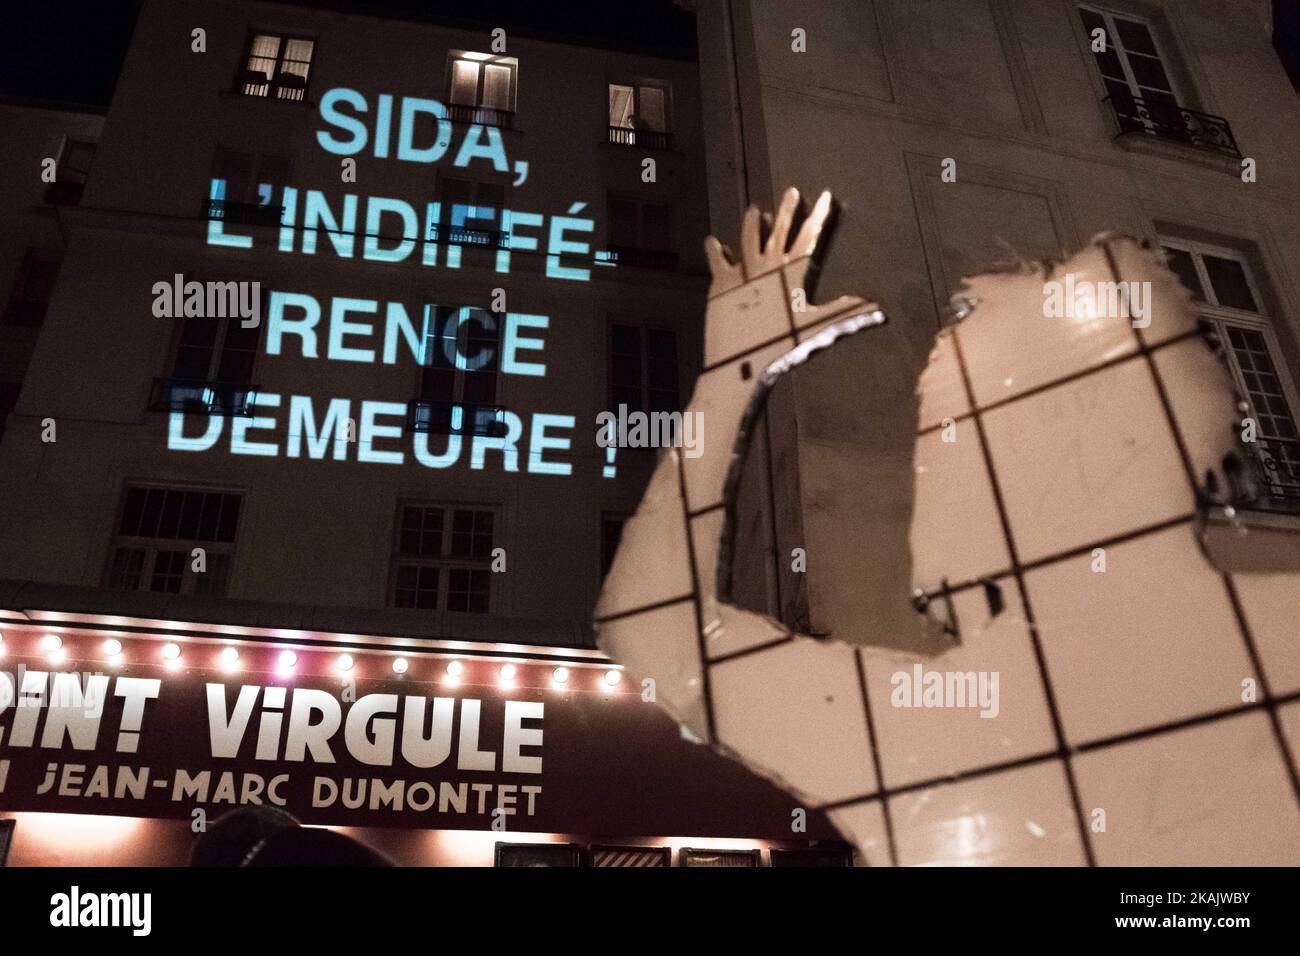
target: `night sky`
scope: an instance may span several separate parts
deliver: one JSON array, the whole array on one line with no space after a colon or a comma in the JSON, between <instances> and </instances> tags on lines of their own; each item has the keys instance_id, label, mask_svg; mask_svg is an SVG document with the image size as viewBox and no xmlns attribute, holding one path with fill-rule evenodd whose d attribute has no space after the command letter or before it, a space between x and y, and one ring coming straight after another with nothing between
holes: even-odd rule
<instances>
[{"instance_id":1,"label":"night sky","mask_svg":"<svg viewBox=\"0 0 1300 956\"><path fill-rule=\"evenodd\" d=\"M0 96L107 107L133 28L140 0L3 0L0 22ZM610 3L546 2L539 0L477 0L463 5L463 14L453 4L416 0L285 0L291 5L335 9L373 15L387 15L488 31L497 26L532 37L576 42L691 60L695 55L694 17L667 0L619 0ZM436 19L427 11L437 9Z\"/></svg>"}]
</instances>

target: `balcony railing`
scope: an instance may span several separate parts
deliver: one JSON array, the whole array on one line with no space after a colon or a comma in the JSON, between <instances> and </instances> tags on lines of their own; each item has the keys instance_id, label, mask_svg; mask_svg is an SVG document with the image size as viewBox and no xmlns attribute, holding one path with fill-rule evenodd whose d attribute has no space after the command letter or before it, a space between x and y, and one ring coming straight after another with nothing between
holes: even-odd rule
<instances>
[{"instance_id":1,"label":"balcony railing","mask_svg":"<svg viewBox=\"0 0 1300 956\"><path fill-rule=\"evenodd\" d=\"M205 199L202 206L201 217L206 219L221 220L232 224L254 226L280 226L284 207L275 205L229 201L225 200Z\"/></svg>"},{"instance_id":2,"label":"balcony railing","mask_svg":"<svg viewBox=\"0 0 1300 956\"><path fill-rule=\"evenodd\" d=\"M259 70L242 71L237 80L236 88L242 95L260 98L267 98L292 102L301 102L305 100L306 79L294 73L283 72L272 79Z\"/></svg>"},{"instance_id":3,"label":"balcony railing","mask_svg":"<svg viewBox=\"0 0 1300 956\"><path fill-rule=\"evenodd\" d=\"M645 148L665 150L669 149L671 145L671 134L667 132L639 129L617 126L608 126L608 141L617 145L640 146Z\"/></svg>"},{"instance_id":4,"label":"balcony railing","mask_svg":"<svg viewBox=\"0 0 1300 956\"><path fill-rule=\"evenodd\" d=\"M1261 440L1252 447L1243 449L1245 466L1233 479L1233 503L1239 507L1300 513L1300 441Z\"/></svg>"},{"instance_id":5,"label":"balcony railing","mask_svg":"<svg viewBox=\"0 0 1300 956\"><path fill-rule=\"evenodd\" d=\"M614 244L608 247L609 261L619 266L628 266L669 271L677 270L678 254L673 251L635 247Z\"/></svg>"},{"instance_id":6,"label":"balcony railing","mask_svg":"<svg viewBox=\"0 0 1300 956\"><path fill-rule=\"evenodd\" d=\"M449 119L455 123L489 126L513 130L515 113L511 111L489 107L447 104Z\"/></svg>"},{"instance_id":7,"label":"balcony railing","mask_svg":"<svg viewBox=\"0 0 1300 956\"><path fill-rule=\"evenodd\" d=\"M1241 155L1226 119L1186 108L1173 103L1148 100L1129 95L1112 94L1105 99L1116 118L1121 134L1138 133L1185 144L1235 157Z\"/></svg>"},{"instance_id":8,"label":"balcony railing","mask_svg":"<svg viewBox=\"0 0 1300 956\"><path fill-rule=\"evenodd\" d=\"M477 435L491 437L502 437L507 433L504 408L499 406L441 401L412 400L408 405L407 430L442 435Z\"/></svg>"},{"instance_id":9,"label":"balcony railing","mask_svg":"<svg viewBox=\"0 0 1300 956\"><path fill-rule=\"evenodd\" d=\"M149 411L166 411L200 415L244 416L250 414L252 396L258 390L256 386L235 383L173 378L156 378L153 383L149 405Z\"/></svg>"}]
</instances>

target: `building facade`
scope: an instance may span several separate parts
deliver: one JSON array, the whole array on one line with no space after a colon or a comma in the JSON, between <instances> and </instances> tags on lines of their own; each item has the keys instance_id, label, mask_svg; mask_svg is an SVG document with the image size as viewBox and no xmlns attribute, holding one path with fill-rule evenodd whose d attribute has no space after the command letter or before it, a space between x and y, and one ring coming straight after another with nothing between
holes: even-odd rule
<instances>
[{"instance_id":1,"label":"building facade","mask_svg":"<svg viewBox=\"0 0 1300 956\"><path fill-rule=\"evenodd\" d=\"M636 508L654 453L597 444L597 412L678 409L698 368L708 213L696 64L692 62L408 20L272 2L144 2L107 117L26 111L5 124L6 152L33 175L13 178L3 269L14 284L3 327L6 428L0 448L0 648L1 846L14 864L184 863L195 834L232 806L278 805L305 823L350 827L401 863L669 865L756 865L767 843L835 837L824 817L795 810L780 791L681 737L646 688L591 648L591 609L624 516ZM334 784L309 774L305 761L350 770ZM51 783L47 760L72 759Z\"/></svg>"},{"instance_id":2,"label":"building facade","mask_svg":"<svg viewBox=\"0 0 1300 956\"><path fill-rule=\"evenodd\" d=\"M57 229L67 243L4 445L3 480L12 505L3 534L1 578L109 591L125 602L170 594L168 615L234 621L231 604L294 606L262 620L337 611L339 627L430 636L588 645L587 621L619 517L635 507L650 456L628 453L615 462L595 443L597 411L620 404L676 408L697 363L707 209L695 64L377 18L264 4L158 4L144 6L82 195L58 210ZM185 315L181 299L155 307L155 283L257 282L261 321ZM206 550L207 571L188 570L194 547ZM309 303L320 327L296 335ZM51 148L34 141L24 150L33 164ZM406 120L418 145L398 154ZM425 100L448 104L437 127Z\"/></svg>"},{"instance_id":3,"label":"building facade","mask_svg":"<svg viewBox=\"0 0 1300 956\"><path fill-rule=\"evenodd\" d=\"M853 294L880 304L889 322L819 356L817 372L791 374L769 401L767 442L756 440L751 523L736 522L754 562L735 571L737 604L773 615L791 632L856 641L863 699L824 718L862 746L803 774L836 797L835 822L894 863L1159 864L1294 863L1300 732L1300 655L1296 655L1300 330L1300 226L1296 198L1300 119L1293 87L1273 45L1271 3L1014 0L804 4L775 0L697 3L713 226L720 237L737 237L746 204L773 210L786 187L832 191L841 209L813 303ZM1159 430L1096 427L1141 412L1112 406L1118 386L1094 387L1083 369L1031 390L1064 421L1087 410L1093 430L1061 425L1054 439L1037 441L1009 398L996 420L1002 435L950 444L916 406L917 377L952 360L935 334L980 308L978 300L949 304L967 277L995 270L1035 279L1032 262L1060 262L1100 234L1131 236L1157 247L1190 293L1202 328L1218 342L1241 401L1241 423L1225 401L1220 431L1191 437L1190 444L1241 432L1241 469L1228 477L1239 574L1199 552L1177 564L1159 557L1167 540L1153 527L1107 542L1097 508L1142 469L1128 464ZM736 702L729 749L767 755L767 770L792 780L812 730L799 716L825 689L805 687L802 706L787 674L813 670L813 650L778 640L706 665L712 682L737 698L780 685L791 697L782 718L763 724ZM890 676L913 666L949 675L1002 668L1004 709L997 721L940 709L924 717L891 705ZM982 528L1007 540L1016 574L913 594L914 567L956 567L975 553ZM942 553L912 554L925 483L948 503ZM966 623L944 653L921 643L914 611L926 602ZM953 462L963 449L991 473L1000 465L1002 496L986 510ZM1030 574L1018 566L1014 540L1063 538L1080 535ZM997 585L1023 604L1011 658L994 633L1007 622ZM1005 397L1025 387L1010 372L975 386ZM1064 363L1067 356L1021 353L1022 365ZM1131 492L1144 514L1155 514L1160 494ZM1174 535L1187 535L1200 505L1189 507ZM1175 396L1174 413L1194 422L1197 413ZM806 551L806 574L788 557ZM1003 351L993 368L1018 365ZM841 675L855 662L842 647Z\"/></svg>"}]
</instances>

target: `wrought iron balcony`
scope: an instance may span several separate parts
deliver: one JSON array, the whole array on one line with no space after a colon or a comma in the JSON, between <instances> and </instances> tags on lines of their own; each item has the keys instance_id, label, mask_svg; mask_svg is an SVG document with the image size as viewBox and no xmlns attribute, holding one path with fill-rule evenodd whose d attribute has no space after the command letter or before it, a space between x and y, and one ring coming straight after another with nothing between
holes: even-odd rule
<instances>
[{"instance_id":1,"label":"wrought iron balcony","mask_svg":"<svg viewBox=\"0 0 1300 956\"><path fill-rule=\"evenodd\" d=\"M505 409L499 406L441 401L426 401L416 399L408 404L407 427L409 431L443 435L478 435L490 437L501 437L506 434Z\"/></svg>"},{"instance_id":2,"label":"wrought iron balcony","mask_svg":"<svg viewBox=\"0 0 1300 956\"><path fill-rule=\"evenodd\" d=\"M515 112L490 107L449 104L447 106L450 122L495 127L507 129L514 129Z\"/></svg>"},{"instance_id":3,"label":"wrought iron balcony","mask_svg":"<svg viewBox=\"0 0 1300 956\"><path fill-rule=\"evenodd\" d=\"M494 249L509 247L509 235L505 230L475 228L467 225L459 226L452 226L445 224L434 224L430 230L429 241L441 245L475 246Z\"/></svg>"},{"instance_id":4,"label":"wrought iron balcony","mask_svg":"<svg viewBox=\"0 0 1300 956\"><path fill-rule=\"evenodd\" d=\"M305 102L306 79L302 76L287 72L282 72L272 79L266 73L256 70L244 70L237 77L236 88L242 95L260 98L266 98L294 102Z\"/></svg>"},{"instance_id":5,"label":"wrought iron balcony","mask_svg":"<svg viewBox=\"0 0 1300 956\"><path fill-rule=\"evenodd\" d=\"M1242 508L1300 513L1300 441L1261 441L1243 449L1244 467L1231 477L1233 504Z\"/></svg>"},{"instance_id":6,"label":"wrought iron balcony","mask_svg":"<svg viewBox=\"0 0 1300 956\"><path fill-rule=\"evenodd\" d=\"M666 132L617 126L610 125L608 129L608 141L617 145L639 146L652 149L668 150L671 145L671 134Z\"/></svg>"},{"instance_id":7,"label":"wrought iron balcony","mask_svg":"<svg viewBox=\"0 0 1300 956\"><path fill-rule=\"evenodd\" d=\"M1173 103L1149 100L1129 95L1113 94L1105 98L1117 121L1121 134L1142 134L1236 157L1241 155L1226 119L1186 108Z\"/></svg>"},{"instance_id":8,"label":"wrought iron balcony","mask_svg":"<svg viewBox=\"0 0 1300 956\"><path fill-rule=\"evenodd\" d=\"M253 226L280 226L284 207L276 205L228 201L228 200L205 199L202 207L201 218L219 220L233 224Z\"/></svg>"},{"instance_id":9,"label":"wrought iron balcony","mask_svg":"<svg viewBox=\"0 0 1300 956\"><path fill-rule=\"evenodd\" d=\"M670 271L676 270L678 262L678 254L670 250L651 249L613 244L608 249L609 256L607 260L619 266L627 266Z\"/></svg>"},{"instance_id":10,"label":"wrought iron balcony","mask_svg":"<svg viewBox=\"0 0 1300 956\"><path fill-rule=\"evenodd\" d=\"M163 411L202 415L245 416L250 414L252 397L258 390L256 386L242 384L200 380L169 378L156 378L153 383L149 404L149 411Z\"/></svg>"}]
</instances>

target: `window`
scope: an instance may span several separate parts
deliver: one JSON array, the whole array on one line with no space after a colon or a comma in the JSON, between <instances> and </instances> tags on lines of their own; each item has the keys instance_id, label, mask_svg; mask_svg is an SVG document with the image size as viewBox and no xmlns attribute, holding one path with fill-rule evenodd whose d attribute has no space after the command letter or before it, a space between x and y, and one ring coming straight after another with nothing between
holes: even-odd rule
<instances>
[{"instance_id":1,"label":"window","mask_svg":"<svg viewBox=\"0 0 1300 956\"><path fill-rule=\"evenodd\" d=\"M1252 462L1253 478L1262 484L1268 498L1300 504L1300 433L1297 429L1297 390L1282 357L1281 350L1247 258L1234 250L1176 239L1161 239L1169 266L1192 293L1203 323L1211 327L1224 347L1225 356L1239 393L1245 396L1259 431Z\"/></svg>"},{"instance_id":2,"label":"window","mask_svg":"<svg viewBox=\"0 0 1300 956\"><path fill-rule=\"evenodd\" d=\"M180 411L199 414L242 414L246 412L253 385L252 374L259 341L260 326L245 327L240 316L205 316L182 317L170 378L158 380L151 406L154 410ZM266 314L266 302L262 301L261 313Z\"/></svg>"},{"instance_id":3,"label":"window","mask_svg":"<svg viewBox=\"0 0 1300 956\"><path fill-rule=\"evenodd\" d=\"M1082 5L1079 9L1091 53L1106 91L1106 97L1122 133L1141 133L1162 138L1178 140L1198 147L1240 155L1226 120L1190 109L1187 104L1192 100L1175 79L1174 61L1162 50L1154 24L1150 21ZM1099 50L1095 41L1099 29L1104 37L1104 48Z\"/></svg>"},{"instance_id":4,"label":"window","mask_svg":"<svg viewBox=\"0 0 1300 956\"><path fill-rule=\"evenodd\" d=\"M127 489L108 570L109 586L119 590L138 590L171 593L224 595L227 586L242 497L232 493L130 485ZM203 548L203 570L195 569L199 559L193 554L194 548Z\"/></svg>"},{"instance_id":5,"label":"window","mask_svg":"<svg viewBox=\"0 0 1300 956\"><path fill-rule=\"evenodd\" d=\"M431 504L402 504L399 509L396 554L394 560L393 605L400 608L439 609L472 613L488 613L490 605L490 586L495 514L489 509Z\"/></svg>"},{"instance_id":6,"label":"window","mask_svg":"<svg viewBox=\"0 0 1300 956\"><path fill-rule=\"evenodd\" d=\"M620 405L627 405L629 412L679 411L677 348L675 332L668 330L616 323L610 327L610 390L611 410L617 412Z\"/></svg>"},{"instance_id":7,"label":"window","mask_svg":"<svg viewBox=\"0 0 1300 956\"><path fill-rule=\"evenodd\" d=\"M493 435L504 432L503 410L496 405L500 346L500 327L492 313L478 308L429 305L431 320L422 349L420 391L412 424L414 430L443 434L463 433Z\"/></svg>"},{"instance_id":8,"label":"window","mask_svg":"<svg viewBox=\"0 0 1300 956\"><path fill-rule=\"evenodd\" d=\"M668 120L668 87L658 83L608 84L609 142L625 145L639 145L654 148L667 148L670 142Z\"/></svg>"},{"instance_id":9,"label":"window","mask_svg":"<svg viewBox=\"0 0 1300 956\"><path fill-rule=\"evenodd\" d=\"M770 862L772 867L853 867L853 851L849 845L836 843L823 846L794 849L771 849L770 854Z\"/></svg>"},{"instance_id":10,"label":"window","mask_svg":"<svg viewBox=\"0 0 1300 956\"><path fill-rule=\"evenodd\" d=\"M450 65L449 113L453 121L495 126L510 126L513 117L518 59L471 52L452 54Z\"/></svg>"},{"instance_id":11,"label":"window","mask_svg":"<svg viewBox=\"0 0 1300 956\"><path fill-rule=\"evenodd\" d=\"M283 188L288 179L289 157L284 155L247 152L218 148L214 160L207 212L208 217L246 225L276 225L280 223Z\"/></svg>"},{"instance_id":12,"label":"window","mask_svg":"<svg viewBox=\"0 0 1300 956\"><path fill-rule=\"evenodd\" d=\"M520 844L498 843L496 847L494 865L498 867L580 867L582 863L582 848L575 844Z\"/></svg>"},{"instance_id":13,"label":"window","mask_svg":"<svg viewBox=\"0 0 1300 956\"><path fill-rule=\"evenodd\" d=\"M80 201L97 146L94 140L69 136L64 140L56 166L56 181L49 186L46 193L46 203L56 205L76 205Z\"/></svg>"},{"instance_id":14,"label":"window","mask_svg":"<svg viewBox=\"0 0 1300 956\"><path fill-rule=\"evenodd\" d=\"M245 59L245 69L240 73L237 88L242 95L292 101L304 101L315 41L310 39L255 32L250 38Z\"/></svg>"},{"instance_id":15,"label":"window","mask_svg":"<svg viewBox=\"0 0 1300 956\"><path fill-rule=\"evenodd\" d=\"M30 327L38 327L42 325L51 299L62 259L58 254L38 250L28 249L20 266L4 318L6 324Z\"/></svg>"},{"instance_id":16,"label":"window","mask_svg":"<svg viewBox=\"0 0 1300 956\"><path fill-rule=\"evenodd\" d=\"M441 185L442 214L448 222L446 242L458 244L487 246L495 249L502 244L503 233L500 224L500 215L506 204L506 185L499 183L490 183L450 178L443 178Z\"/></svg>"},{"instance_id":17,"label":"window","mask_svg":"<svg viewBox=\"0 0 1300 956\"><path fill-rule=\"evenodd\" d=\"M6 427L8 417L15 409L21 386L20 382L0 382L0 438L2 438Z\"/></svg>"},{"instance_id":18,"label":"window","mask_svg":"<svg viewBox=\"0 0 1300 956\"><path fill-rule=\"evenodd\" d=\"M1140 19L1088 7L1079 8L1095 61L1109 96L1122 100L1136 98L1148 103L1163 103L1174 107L1181 100L1166 67L1150 24ZM1102 30L1105 37L1104 51L1095 50L1095 30Z\"/></svg>"},{"instance_id":19,"label":"window","mask_svg":"<svg viewBox=\"0 0 1300 956\"><path fill-rule=\"evenodd\" d=\"M650 250L668 250L671 246L671 213L669 205L614 197L609 197L607 201L607 239L611 248L634 248Z\"/></svg>"}]
</instances>

